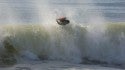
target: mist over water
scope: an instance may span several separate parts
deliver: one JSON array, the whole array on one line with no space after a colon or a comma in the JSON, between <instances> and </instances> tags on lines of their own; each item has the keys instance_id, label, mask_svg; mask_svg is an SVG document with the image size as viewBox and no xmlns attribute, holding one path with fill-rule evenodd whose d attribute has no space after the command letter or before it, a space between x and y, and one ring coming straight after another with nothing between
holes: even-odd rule
<instances>
[{"instance_id":1,"label":"mist over water","mask_svg":"<svg viewBox=\"0 0 125 70\"><path fill-rule=\"evenodd\" d=\"M124 56L125 50L124 45L125 39L125 26L124 24L116 23L117 22L124 22L125 15L124 11L124 1L122 0L116 1L118 0L110 0L112 1L107 0L103 1L95 0L61 0L63 1L57 0L52 0L54 1L46 0L1 0L0 3L0 25L1 23L0 30L0 41L1 55L5 55L2 53L8 53L5 51L11 52L11 55L9 54L4 54L17 59L17 61L24 60L40 60L44 59L51 60L60 60L70 62L79 63L83 63L87 61L95 61L99 63L104 62L108 64L125 64L125 54ZM56 23L55 19L62 16L66 16L71 22L70 24L65 26L61 26ZM8 50L8 43L12 50ZM108 22L116 22L113 24ZM119 10L118 12L116 11ZM3 24L8 24L6 25Z\"/></svg>"},{"instance_id":2,"label":"mist over water","mask_svg":"<svg viewBox=\"0 0 125 70\"><path fill-rule=\"evenodd\" d=\"M35 0L37 1L29 0L31 1L24 0L18 1L20 0L10 0L12 1L6 0L1 0L0 2L1 6L0 11L1 9L0 14L1 17L0 22L3 23L22 23L41 23L43 21L56 20L54 19L60 16L65 16L69 17L73 22L73 20L79 23L83 23L89 21L89 18L95 18L97 16L101 16L101 17L106 19L106 21L113 22L117 22L115 21L122 22L123 22L125 17L125 11L124 4L125 2L123 0L119 1L113 0L114 1L108 0L102 1L94 0L83 0L85 1L79 0L76 1L72 0L68 0L70 1L64 0L63 1L57 0L52 0L54 1L46 0ZM91 16L94 15L93 17ZM48 19L51 18L53 19Z\"/></svg>"}]
</instances>

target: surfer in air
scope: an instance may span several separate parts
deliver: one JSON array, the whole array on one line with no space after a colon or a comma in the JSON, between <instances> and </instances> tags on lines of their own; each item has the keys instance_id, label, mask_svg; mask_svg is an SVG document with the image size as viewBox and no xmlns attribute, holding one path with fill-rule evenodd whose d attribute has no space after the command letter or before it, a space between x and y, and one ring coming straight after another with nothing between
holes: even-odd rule
<instances>
[{"instance_id":1,"label":"surfer in air","mask_svg":"<svg viewBox=\"0 0 125 70\"><path fill-rule=\"evenodd\" d=\"M70 23L70 22L66 17L63 17L56 19L56 22L60 25L65 25Z\"/></svg>"}]
</instances>

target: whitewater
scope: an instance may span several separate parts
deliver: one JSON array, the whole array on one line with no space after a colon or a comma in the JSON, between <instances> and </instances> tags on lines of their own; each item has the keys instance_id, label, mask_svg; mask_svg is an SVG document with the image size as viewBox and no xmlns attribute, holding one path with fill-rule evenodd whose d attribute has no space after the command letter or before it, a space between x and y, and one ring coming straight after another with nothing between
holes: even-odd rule
<instances>
[{"instance_id":1,"label":"whitewater","mask_svg":"<svg viewBox=\"0 0 125 70\"><path fill-rule=\"evenodd\" d=\"M98 0L95 2L91 0L86 0L84 1L80 0L76 1L72 0L68 1L64 0L65 1L57 1L59 0L51 1L47 0L47 1L42 0L32 1L34 0L29 1L25 0L20 1L12 0L14 1L5 0L1 0L0 3L0 70L124 70L125 68L125 33L124 14L124 10L117 12L117 9L123 9L124 5L120 4L120 8L117 4L121 3L125 2L121 0L119 1L115 0L110 2L106 1L102 2L98 1ZM71 23L64 26L58 25L55 20L57 18L61 16L67 16L67 17L71 22ZM105 4L110 6L108 7L110 8L105 7ZM114 12L117 14L114 15ZM115 6L115 8L113 7L111 6ZM103 10L108 9L105 11ZM110 3L111 5L108 4ZM109 14L110 11L110 16Z\"/></svg>"}]
</instances>

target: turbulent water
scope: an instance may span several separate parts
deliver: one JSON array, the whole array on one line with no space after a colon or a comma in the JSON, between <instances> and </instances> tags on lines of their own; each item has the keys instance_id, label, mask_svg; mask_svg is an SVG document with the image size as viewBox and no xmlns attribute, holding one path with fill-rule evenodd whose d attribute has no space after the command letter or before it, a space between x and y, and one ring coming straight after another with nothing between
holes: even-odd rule
<instances>
[{"instance_id":1,"label":"turbulent water","mask_svg":"<svg viewBox=\"0 0 125 70\"><path fill-rule=\"evenodd\" d=\"M29 24L23 25L5 25L1 26L1 47L1 51L3 50L9 49L3 46L7 46L2 42L6 41L9 42L15 49L12 50L14 51L16 48L17 52L13 52L13 54L17 53L20 57L24 57L27 59L36 60L43 59L62 60L70 62L74 62L81 63L85 61L86 59L84 58L87 58L89 60L94 60L104 62L111 64L125 64L125 55L124 57L125 50L124 46L125 38L125 25L121 23L113 24L104 25L105 27L105 29L100 28L99 30L97 27L98 26L90 25L86 26L78 25L68 25L64 27L62 26L54 26L48 27L41 25L27 25ZM5 53L3 52L7 53L5 51L2 52Z\"/></svg>"},{"instance_id":2,"label":"turbulent water","mask_svg":"<svg viewBox=\"0 0 125 70\"><path fill-rule=\"evenodd\" d=\"M29 61L50 60L63 61L73 63L91 64L110 65L108 66L113 65L117 66L124 67L125 63L125 30L125 14L125 10L124 5L125 7L125 1L121 0L117 1L118 0L108 1L109 0L101 1L97 0L95 1L89 0L81 1L83 0L74 1L76 0L72 0L66 1L68 0L60 1L56 0L52 1L36 0L37 1L29 0L31 1L25 0L10 0L12 1L6 0L1 0L0 3L0 65L11 65L20 63L23 61ZM55 19L61 16L66 16L71 22L71 23L65 26L61 26L56 23Z\"/></svg>"}]
</instances>

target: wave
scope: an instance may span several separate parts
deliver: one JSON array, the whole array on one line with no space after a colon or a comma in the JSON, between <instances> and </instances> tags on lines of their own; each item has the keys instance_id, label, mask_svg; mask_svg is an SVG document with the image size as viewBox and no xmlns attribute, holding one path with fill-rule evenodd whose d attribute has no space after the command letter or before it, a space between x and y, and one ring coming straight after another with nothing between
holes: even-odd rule
<instances>
[{"instance_id":1,"label":"wave","mask_svg":"<svg viewBox=\"0 0 125 70\"><path fill-rule=\"evenodd\" d=\"M96 61L105 62L109 64L125 64L125 54L124 56L125 50L125 28L125 24L121 23L109 23L111 24L99 25L74 25L72 24L64 26L52 25L54 26L48 26L40 24L15 24L1 25L0 28L0 54L1 62L6 63L8 61L13 61L17 62L21 60L27 59L28 60L59 60L78 63L83 63L89 60L90 61Z\"/></svg>"}]
</instances>

